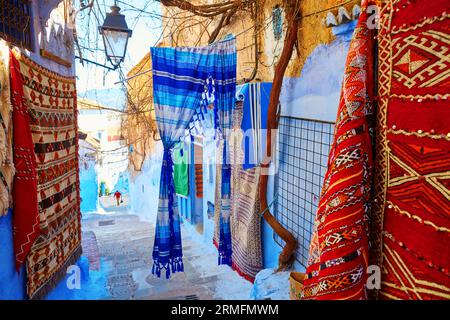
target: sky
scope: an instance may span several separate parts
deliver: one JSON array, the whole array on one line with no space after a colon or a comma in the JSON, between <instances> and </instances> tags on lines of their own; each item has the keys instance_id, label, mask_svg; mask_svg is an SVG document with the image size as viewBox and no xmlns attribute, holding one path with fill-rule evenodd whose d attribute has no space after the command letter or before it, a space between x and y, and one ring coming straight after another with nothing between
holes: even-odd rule
<instances>
[{"instance_id":1,"label":"sky","mask_svg":"<svg viewBox=\"0 0 450 320\"><path fill-rule=\"evenodd\" d=\"M126 75L129 70L141 60L150 49L150 47L155 45L159 42L162 31L161 19L157 16L161 14L161 4L155 0L128 0L123 1L117 0L117 5L122 8L121 13L125 15L128 26L133 32L132 36L129 40L125 61L121 64ZM107 62L102 39L98 31L98 26L103 23L106 12L110 12L110 6L114 4L114 0L96 0L93 10L88 14L89 9L84 10L77 18L77 33L83 57L92 60L96 61L101 64L111 65ZM115 84L119 79L119 70L111 71L85 62L83 66L77 58L76 65L76 74L78 78L77 84L79 95L83 96L83 92L94 89L122 88L122 84ZM78 51L75 47L75 55L79 55ZM75 1L75 6L79 5L79 1ZM142 9L146 12L141 12L136 9Z\"/></svg>"}]
</instances>

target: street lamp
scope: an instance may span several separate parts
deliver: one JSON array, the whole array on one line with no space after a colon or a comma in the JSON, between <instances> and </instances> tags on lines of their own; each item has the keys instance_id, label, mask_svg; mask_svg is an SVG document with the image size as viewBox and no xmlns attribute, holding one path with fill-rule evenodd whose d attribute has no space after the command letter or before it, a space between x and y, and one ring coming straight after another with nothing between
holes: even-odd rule
<instances>
[{"instance_id":1,"label":"street lamp","mask_svg":"<svg viewBox=\"0 0 450 320\"><path fill-rule=\"evenodd\" d=\"M111 12L107 13L106 17L102 26L99 26L99 31L103 38L106 54L108 59L114 67L115 70L124 59L127 47L128 41L132 34L132 30L128 29L128 27L124 15L120 14L120 8L115 5L111 7Z\"/></svg>"}]
</instances>

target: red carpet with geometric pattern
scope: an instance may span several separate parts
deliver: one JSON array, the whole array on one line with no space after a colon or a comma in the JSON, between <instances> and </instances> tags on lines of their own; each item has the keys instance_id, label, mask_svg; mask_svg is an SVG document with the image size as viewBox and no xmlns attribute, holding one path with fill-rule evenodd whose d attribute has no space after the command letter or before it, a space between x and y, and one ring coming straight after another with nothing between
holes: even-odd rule
<instances>
[{"instance_id":1,"label":"red carpet with geometric pattern","mask_svg":"<svg viewBox=\"0 0 450 320\"><path fill-rule=\"evenodd\" d=\"M379 109L377 113L377 123L375 204L373 218L374 226L372 237L374 248L372 255L373 263L381 265L382 281L378 299L450 299L450 101L450 43L449 0L422 1L387 1L382 9L379 34Z\"/></svg>"},{"instance_id":2,"label":"red carpet with geometric pattern","mask_svg":"<svg viewBox=\"0 0 450 320\"><path fill-rule=\"evenodd\" d=\"M316 216L304 286L300 293L300 299L328 300L343 299L367 299L366 285L369 249L368 238L369 229L368 216L370 209L373 161L372 149L373 115L373 30L369 30L367 26L368 14L363 9L353 35L347 57L341 95L337 115L334 140L331 149L319 204Z\"/></svg>"}]
</instances>

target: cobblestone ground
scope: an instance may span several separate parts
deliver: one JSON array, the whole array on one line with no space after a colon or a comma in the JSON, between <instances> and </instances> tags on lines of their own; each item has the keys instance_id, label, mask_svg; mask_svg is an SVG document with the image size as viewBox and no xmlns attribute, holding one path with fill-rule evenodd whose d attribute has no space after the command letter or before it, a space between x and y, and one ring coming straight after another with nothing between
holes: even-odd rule
<instances>
[{"instance_id":1,"label":"cobblestone ground","mask_svg":"<svg viewBox=\"0 0 450 320\"><path fill-rule=\"evenodd\" d=\"M97 243L99 258L108 265L106 287L109 294L108 299L169 299L178 300L201 299L248 299L250 295L251 284L240 277L227 266L216 266L217 253L211 244L201 243L198 236L191 233L195 230L186 226L182 226L184 259L184 268L185 272L172 275L170 281L163 278L158 278L151 274L152 264L151 256L154 238L154 224L140 220L139 216L130 214L122 207L117 211L107 210L108 214L91 214L83 219L83 235L95 233L94 239ZM90 255L93 250L84 250L86 255Z\"/></svg>"}]
</instances>

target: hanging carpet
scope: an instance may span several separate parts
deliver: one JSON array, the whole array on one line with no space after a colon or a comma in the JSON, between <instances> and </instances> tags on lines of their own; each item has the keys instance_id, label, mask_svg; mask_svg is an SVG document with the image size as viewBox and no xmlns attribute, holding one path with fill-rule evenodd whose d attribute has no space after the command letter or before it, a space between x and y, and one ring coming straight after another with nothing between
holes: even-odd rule
<instances>
[{"instance_id":1,"label":"hanging carpet","mask_svg":"<svg viewBox=\"0 0 450 320\"><path fill-rule=\"evenodd\" d=\"M30 117L30 125L32 138L34 146L37 176L37 201L39 208L39 224L40 234L35 240L27 257L27 273L28 281L27 288L29 297L35 299L43 298L66 274L67 267L76 262L81 255L80 204L78 168L78 145L76 91L76 83L74 78L64 77L42 67L21 54L19 58L20 70L23 81L23 93ZM31 205L34 200L29 195L35 191L23 189L24 193L15 195L16 210L18 201L26 199Z\"/></svg>"},{"instance_id":2,"label":"hanging carpet","mask_svg":"<svg viewBox=\"0 0 450 320\"><path fill-rule=\"evenodd\" d=\"M243 101L237 101L233 116L233 129L234 129L230 143L231 181L231 224L232 246L232 267L244 278L253 282L256 275L263 267L261 241L261 217L259 213L259 202L258 204L260 168L256 167L246 170L241 167L244 159L244 152L242 147L243 133L241 129L241 125L243 116Z\"/></svg>"},{"instance_id":3,"label":"hanging carpet","mask_svg":"<svg viewBox=\"0 0 450 320\"><path fill-rule=\"evenodd\" d=\"M329 155L328 168L326 173L316 216L306 275L300 297L304 299L365 299L367 295L365 286L367 277L366 272L368 264L368 214L370 209L372 174L372 144L371 140L373 113L372 100L373 82L372 31L367 28L368 13L363 9L351 41L347 59L336 123L334 141Z\"/></svg>"},{"instance_id":4,"label":"hanging carpet","mask_svg":"<svg viewBox=\"0 0 450 320\"><path fill-rule=\"evenodd\" d=\"M450 133L450 39L449 2L445 0L417 1L386 1L380 13L379 46L379 106L377 114L377 125L375 185L375 204L372 219L374 226L372 236L373 244L372 263L381 266L381 288L377 298L386 299L450 299Z\"/></svg>"},{"instance_id":5,"label":"hanging carpet","mask_svg":"<svg viewBox=\"0 0 450 320\"><path fill-rule=\"evenodd\" d=\"M194 162L195 170L195 176L196 196L198 198L203 198L203 147L200 146L196 144L194 144L194 158L195 164Z\"/></svg>"}]
</instances>

